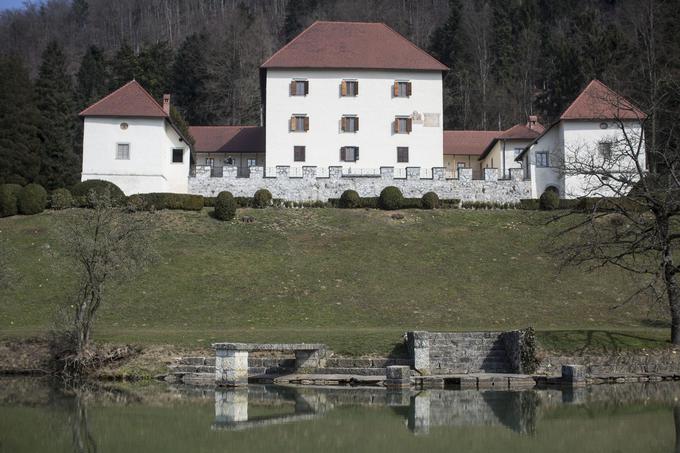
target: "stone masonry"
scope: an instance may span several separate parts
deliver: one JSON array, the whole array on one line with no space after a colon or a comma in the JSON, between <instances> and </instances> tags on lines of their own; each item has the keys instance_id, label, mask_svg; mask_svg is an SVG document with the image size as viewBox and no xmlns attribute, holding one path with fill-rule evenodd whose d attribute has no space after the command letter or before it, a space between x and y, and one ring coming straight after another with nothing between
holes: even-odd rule
<instances>
[{"instance_id":1,"label":"stone masonry","mask_svg":"<svg viewBox=\"0 0 680 453\"><path fill-rule=\"evenodd\" d=\"M301 176L291 176L290 167L282 166L276 167L276 176L264 176L264 167L251 167L249 178L237 178L237 167L223 166L222 177L212 177L210 166L195 166L195 176L189 177L189 193L207 196L216 196L222 191L229 191L235 196L251 197L259 189L267 189L272 193L273 197L289 201L326 201L330 198L339 198L344 191L349 189L357 191L361 197L377 197L383 188L390 186L397 186L406 198L418 198L430 191L435 192L442 199L459 199L463 201L480 201L504 203L516 203L520 200L531 196L530 182L524 180L523 169L511 169L511 179L498 179L498 168L485 168L483 180L473 180L471 169L460 169L457 179L446 178L445 168L433 168L431 178L421 178L420 167L408 167L404 178L395 177L394 167L381 167L379 175L364 176L352 175L343 175L342 167L329 167L328 177L318 177L317 167L303 167Z\"/></svg>"}]
</instances>

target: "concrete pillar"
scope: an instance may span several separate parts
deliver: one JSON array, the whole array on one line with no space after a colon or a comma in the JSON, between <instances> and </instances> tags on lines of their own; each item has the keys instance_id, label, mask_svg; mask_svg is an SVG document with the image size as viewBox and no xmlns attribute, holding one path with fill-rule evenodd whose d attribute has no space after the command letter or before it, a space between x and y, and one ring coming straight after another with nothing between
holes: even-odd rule
<instances>
[{"instance_id":1,"label":"concrete pillar","mask_svg":"<svg viewBox=\"0 0 680 453\"><path fill-rule=\"evenodd\" d=\"M433 180L442 180L442 181L446 179L446 171L445 167L433 167L432 170L432 176Z\"/></svg>"},{"instance_id":2,"label":"concrete pillar","mask_svg":"<svg viewBox=\"0 0 680 453\"><path fill-rule=\"evenodd\" d=\"M510 175L510 179L513 181L522 181L524 178L524 169L522 168L511 168L510 170L509 168Z\"/></svg>"},{"instance_id":3,"label":"concrete pillar","mask_svg":"<svg viewBox=\"0 0 680 453\"><path fill-rule=\"evenodd\" d=\"M564 385L573 386L583 386L586 384L585 367L581 365L562 365L561 370L561 381Z\"/></svg>"},{"instance_id":4,"label":"concrete pillar","mask_svg":"<svg viewBox=\"0 0 680 453\"><path fill-rule=\"evenodd\" d=\"M471 181L472 179L472 169L470 168L459 168L458 171L458 177L459 181Z\"/></svg>"},{"instance_id":5,"label":"concrete pillar","mask_svg":"<svg viewBox=\"0 0 680 453\"><path fill-rule=\"evenodd\" d=\"M406 388L410 387L410 366L388 366L386 369L386 377L385 386L390 389L398 388Z\"/></svg>"},{"instance_id":6,"label":"concrete pillar","mask_svg":"<svg viewBox=\"0 0 680 453\"><path fill-rule=\"evenodd\" d=\"M232 424L248 421L248 390L245 388L241 388L224 391L215 391L215 423Z\"/></svg>"},{"instance_id":7,"label":"concrete pillar","mask_svg":"<svg viewBox=\"0 0 680 453\"><path fill-rule=\"evenodd\" d=\"M423 375L427 375L431 374L430 367L430 341L427 332L417 332L413 332L413 350L414 368Z\"/></svg>"},{"instance_id":8,"label":"concrete pillar","mask_svg":"<svg viewBox=\"0 0 680 453\"><path fill-rule=\"evenodd\" d=\"M498 169L494 168L484 168L484 180L493 182L498 180L498 173L499 175Z\"/></svg>"},{"instance_id":9,"label":"concrete pillar","mask_svg":"<svg viewBox=\"0 0 680 453\"><path fill-rule=\"evenodd\" d=\"M252 179L263 179L264 175L264 167L258 166L253 166L255 167L250 167L249 178Z\"/></svg>"},{"instance_id":10,"label":"concrete pillar","mask_svg":"<svg viewBox=\"0 0 680 453\"><path fill-rule=\"evenodd\" d=\"M247 385L248 381L248 352L234 349L218 349L216 352L215 375L216 384L226 386L238 386Z\"/></svg>"},{"instance_id":11,"label":"concrete pillar","mask_svg":"<svg viewBox=\"0 0 680 453\"><path fill-rule=\"evenodd\" d=\"M420 179L420 167L407 167L406 170L406 179L409 180L413 180Z\"/></svg>"}]
</instances>

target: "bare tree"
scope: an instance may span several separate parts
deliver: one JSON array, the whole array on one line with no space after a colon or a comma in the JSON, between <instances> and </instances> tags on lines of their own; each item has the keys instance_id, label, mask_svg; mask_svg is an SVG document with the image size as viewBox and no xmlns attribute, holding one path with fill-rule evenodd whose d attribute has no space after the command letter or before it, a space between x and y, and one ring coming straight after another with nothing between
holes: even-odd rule
<instances>
[{"instance_id":1,"label":"bare tree","mask_svg":"<svg viewBox=\"0 0 680 453\"><path fill-rule=\"evenodd\" d=\"M99 194L91 192L88 199L93 209L72 211L60 231L61 240L65 245L66 254L73 260L79 273L77 290L71 305L73 309L70 328L62 335L61 347L54 351L55 358L66 374L81 374L99 360L91 349L91 334L97 312L106 300L106 290L111 285L125 280L128 285L132 277L152 260L153 254L151 247L152 213L131 211L124 208L114 206L109 193Z\"/></svg>"},{"instance_id":2,"label":"bare tree","mask_svg":"<svg viewBox=\"0 0 680 453\"><path fill-rule=\"evenodd\" d=\"M614 121L616 131L611 142L600 143L595 148L586 146L566 150L562 170L565 180L579 186L585 196L577 210L557 218L561 220L571 219L563 230L555 250L560 253L566 263L574 265L615 266L635 275L640 284L639 290L627 300L632 301L638 295L648 291L668 306L671 320L671 342L680 345L680 283L677 278L680 268L676 256L680 235L680 164L678 144L680 140L673 126L680 120L680 113L673 112L674 120L661 127L653 118L659 116L669 117L662 104L650 105L645 116L619 95L596 100L601 104L607 103L611 110L619 113ZM680 96L680 86L676 83L665 87L672 96ZM646 168L645 160L661 164Z\"/></svg>"}]
</instances>

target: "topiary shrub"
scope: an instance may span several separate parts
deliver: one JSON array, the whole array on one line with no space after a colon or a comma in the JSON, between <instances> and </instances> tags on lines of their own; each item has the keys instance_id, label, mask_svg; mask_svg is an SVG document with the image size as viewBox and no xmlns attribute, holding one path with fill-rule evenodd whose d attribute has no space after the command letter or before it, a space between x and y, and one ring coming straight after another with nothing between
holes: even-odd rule
<instances>
[{"instance_id":1,"label":"topiary shrub","mask_svg":"<svg viewBox=\"0 0 680 453\"><path fill-rule=\"evenodd\" d=\"M118 186L111 182L102 180L93 179L84 181L78 183L72 188L71 192L74 198L77 199L77 204L87 207L90 207L88 197L90 192L94 191L96 195L101 196L108 190L112 205L120 206L125 204L126 200L125 194L123 192Z\"/></svg>"},{"instance_id":2,"label":"topiary shrub","mask_svg":"<svg viewBox=\"0 0 680 453\"><path fill-rule=\"evenodd\" d=\"M133 194L127 198L127 209L132 212L141 211L147 210L147 204L143 196L139 194Z\"/></svg>"},{"instance_id":3,"label":"topiary shrub","mask_svg":"<svg viewBox=\"0 0 680 453\"><path fill-rule=\"evenodd\" d=\"M258 208L264 208L270 205L272 201L272 195L270 191L266 189L260 189L255 192L253 199L253 207Z\"/></svg>"},{"instance_id":4,"label":"topiary shrub","mask_svg":"<svg viewBox=\"0 0 680 453\"><path fill-rule=\"evenodd\" d=\"M439 207L440 203L438 195L434 192L426 192L422 197L421 201L421 205L423 209L435 209Z\"/></svg>"},{"instance_id":5,"label":"topiary shrub","mask_svg":"<svg viewBox=\"0 0 680 453\"><path fill-rule=\"evenodd\" d=\"M339 202L339 208L352 209L360 207L361 203L361 199L359 195L356 191L352 190L345 190L341 195Z\"/></svg>"},{"instance_id":6,"label":"topiary shrub","mask_svg":"<svg viewBox=\"0 0 680 453\"><path fill-rule=\"evenodd\" d=\"M559 208L560 203L560 199L557 193L550 189L546 189L540 197L539 200L539 206L541 210L554 210Z\"/></svg>"},{"instance_id":7,"label":"topiary shrub","mask_svg":"<svg viewBox=\"0 0 680 453\"><path fill-rule=\"evenodd\" d=\"M47 204L47 199L48 199L46 190L40 185L36 184L29 184L20 191L18 198L18 209L20 214L29 215L37 214L43 212Z\"/></svg>"},{"instance_id":8,"label":"topiary shrub","mask_svg":"<svg viewBox=\"0 0 680 453\"><path fill-rule=\"evenodd\" d=\"M379 207L384 210L392 210L401 209L403 202L403 196L400 190L396 187L392 186L388 186L381 191L379 198Z\"/></svg>"},{"instance_id":9,"label":"topiary shrub","mask_svg":"<svg viewBox=\"0 0 680 453\"><path fill-rule=\"evenodd\" d=\"M22 186L15 184L4 184L0 186L0 217L4 217L16 215L18 212L18 194L22 191Z\"/></svg>"},{"instance_id":10,"label":"topiary shrub","mask_svg":"<svg viewBox=\"0 0 680 453\"><path fill-rule=\"evenodd\" d=\"M64 188L59 188L52 191L50 195L50 208L56 210L72 208L74 204L73 196L69 190Z\"/></svg>"},{"instance_id":11,"label":"topiary shrub","mask_svg":"<svg viewBox=\"0 0 680 453\"><path fill-rule=\"evenodd\" d=\"M236 201L231 193L227 191L224 191L219 193L215 201L214 215L218 220L227 221L234 219L236 214L237 206Z\"/></svg>"},{"instance_id":12,"label":"topiary shrub","mask_svg":"<svg viewBox=\"0 0 680 453\"><path fill-rule=\"evenodd\" d=\"M143 209L148 210L154 209L159 210L167 209L174 210L179 210L200 211L204 205L203 198L201 195L166 193L148 193L146 194L139 194L133 199L135 203L143 205ZM130 205L130 200L134 195L128 198L128 205ZM140 204L138 200L142 200Z\"/></svg>"}]
</instances>

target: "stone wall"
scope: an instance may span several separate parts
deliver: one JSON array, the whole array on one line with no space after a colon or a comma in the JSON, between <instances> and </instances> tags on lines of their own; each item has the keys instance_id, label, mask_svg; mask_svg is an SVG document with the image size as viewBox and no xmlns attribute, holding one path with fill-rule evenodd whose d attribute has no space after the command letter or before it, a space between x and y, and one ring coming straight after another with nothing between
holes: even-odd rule
<instances>
[{"instance_id":1,"label":"stone wall","mask_svg":"<svg viewBox=\"0 0 680 453\"><path fill-rule=\"evenodd\" d=\"M536 373L551 376L555 376L560 374L561 365L572 364L585 366L587 376L591 377L624 375L629 374L676 374L680 372L680 354L675 350L653 350L615 353L610 355L560 355L544 354L540 359L540 365Z\"/></svg>"},{"instance_id":2,"label":"stone wall","mask_svg":"<svg viewBox=\"0 0 680 453\"><path fill-rule=\"evenodd\" d=\"M220 191L229 191L235 196L252 196L259 189L266 188L272 193L273 197L290 201L326 201L330 198L339 198L344 191L350 189L357 191L361 197L377 197L382 189L388 186L397 186L407 198L418 198L427 192L434 191L441 199L459 199L463 201L481 201L507 203L515 203L524 198L530 198L530 182L523 179L523 169L511 169L511 179L498 179L498 168L485 168L483 180L472 180L472 169L461 169L457 179L446 179L445 168L432 168L432 177L422 178L420 167L411 167L406 169L405 177L397 177L393 167L382 167L376 175L343 175L343 167L329 167L327 176L321 176L318 167L302 167L302 173L292 175L290 167L284 166L276 167L276 176L264 176L264 167L251 167L249 178L237 178L237 167L223 167L222 177L211 177L211 166L195 166L195 176L189 177L189 193L215 197Z\"/></svg>"}]
</instances>

